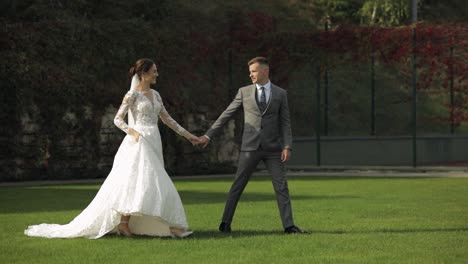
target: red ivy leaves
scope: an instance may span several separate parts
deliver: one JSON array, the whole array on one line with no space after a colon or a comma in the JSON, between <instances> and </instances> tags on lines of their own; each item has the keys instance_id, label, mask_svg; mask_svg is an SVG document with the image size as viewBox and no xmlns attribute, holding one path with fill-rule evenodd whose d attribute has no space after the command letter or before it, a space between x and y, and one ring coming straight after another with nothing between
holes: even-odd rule
<instances>
[{"instance_id":1,"label":"red ivy leaves","mask_svg":"<svg viewBox=\"0 0 468 264\"><path fill-rule=\"evenodd\" d=\"M453 113L454 121L458 123L464 120L468 120L467 96L468 92L466 79L468 71L468 27L467 23L437 25L420 23L414 26L408 26L392 28L384 28L349 26L341 26L329 32L320 32L318 47L327 53L327 57L332 57L342 62L367 62L373 53L376 60L388 65L396 66L402 76L411 76L411 59L415 51L418 74L418 90L425 90L429 93L435 93L436 80L441 80L441 86L447 93L451 87L451 83L453 79L453 90L459 99L455 105L446 105ZM413 28L416 33L416 44L413 48Z\"/></svg>"},{"instance_id":2,"label":"red ivy leaves","mask_svg":"<svg viewBox=\"0 0 468 264\"><path fill-rule=\"evenodd\" d=\"M411 58L415 53L418 72L418 89L431 93L443 91L447 94L453 78L454 83L454 90L463 103L458 103L456 107L460 108L463 113L468 112L467 101L464 94L468 94L466 78L468 70L468 23L442 24L437 25L421 23L411 26L384 28L341 25L327 32L323 31L295 32L280 32L277 28L275 18L265 13L255 11L236 14L235 19L225 24L220 24L211 36L199 33L189 36L196 48L201 58L216 57L223 63L227 50L232 51L234 55L257 54L267 56L272 59L272 64L281 64L281 67L271 67L277 70L274 75L286 84L288 80L288 72L305 63L313 62L320 63L327 59L329 68L344 63L352 63L356 62L367 63L373 55L377 63L389 65L399 70L400 74L408 81L408 88L411 74ZM416 46L413 48L413 28L416 33ZM457 114L458 120L468 120L464 119L467 115Z\"/></svg>"}]
</instances>

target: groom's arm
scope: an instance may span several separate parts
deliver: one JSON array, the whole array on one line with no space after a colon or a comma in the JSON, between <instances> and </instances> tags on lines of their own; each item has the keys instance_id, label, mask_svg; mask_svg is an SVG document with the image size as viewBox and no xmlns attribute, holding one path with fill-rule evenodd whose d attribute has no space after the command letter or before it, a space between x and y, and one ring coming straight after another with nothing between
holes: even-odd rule
<instances>
[{"instance_id":1,"label":"groom's arm","mask_svg":"<svg viewBox=\"0 0 468 264\"><path fill-rule=\"evenodd\" d=\"M283 149L287 149L292 150L292 135L289 110L288 102L287 93L285 90L284 92L280 109L281 127L281 133L283 141Z\"/></svg>"},{"instance_id":2,"label":"groom's arm","mask_svg":"<svg viewBox=\"0 0 468 264\"><path fill-rule=\"evenodd\" d=\"M289 109L288 104L287 93L285 90L283 93L281 106L280 110L281 132L283 144L283 149L281 155L281 162L285 162L289 160L291 156L292 146L292 134L291 129Z\"/></svg>"},{"instance_id":3,"label":"groom's arm","mask_svg":"<svg viewBox=\"0 0 468 264\"><path fill-rule=\"evenodd\" d=\"M218 118L208 131L204 134L208 139L212 139L215 135L219 133L221 129L226 123L235 113L242 105L242 93L241 89L239 89L237 94L233 101L231 103Z\"/></svg>"}]
</instances>

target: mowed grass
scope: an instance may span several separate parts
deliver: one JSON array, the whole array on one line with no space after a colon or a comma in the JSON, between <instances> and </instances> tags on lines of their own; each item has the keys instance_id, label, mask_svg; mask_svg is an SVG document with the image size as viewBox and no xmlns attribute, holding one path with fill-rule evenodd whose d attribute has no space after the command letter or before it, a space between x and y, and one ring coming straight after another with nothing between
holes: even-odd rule
<instances>
[{"instance_id":1,"label":"mowed grass","mask_svg":"<svg viewBox=\"0 0 468 264\"><path fill-rule=\"evenodd\" d=\"M233 234L222 234L217 231L226 198L232 179L224 178L197 180L174 180L184 203L190 226L195 232L193 237L184 240L164 238L138 237L130 239L111 235L95 240L83 239L50 239L26 237L22 231L29 225L43 223L66 223L73 219L93 198L100 185L27 186L15 187L0 187L0 262L5 263L468 263L468 178L337 178L289 177L289 183L295 221L298 226L313 233L309 235L286 235L282 233L282 228L270 177L252 177L242 197L232 224Z\"/></svg>"}]
</instances>

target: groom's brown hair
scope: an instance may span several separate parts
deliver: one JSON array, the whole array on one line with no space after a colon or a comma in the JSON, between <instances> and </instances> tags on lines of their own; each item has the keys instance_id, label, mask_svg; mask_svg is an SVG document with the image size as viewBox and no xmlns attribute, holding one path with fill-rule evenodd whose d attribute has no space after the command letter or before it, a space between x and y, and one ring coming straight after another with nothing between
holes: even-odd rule
<instances>
[{"instance_id":1,"label":"groom's brown hair","mask_svg":"<svg viewBox=\"0 0 468 264\"><path fill-rule=\"evenodd\" d=\"M269 66L269 63L267 58L263 57L256 57L252 59L248 62L248 66L249 66L255 63L260 63L258 64Z\"/></svg>"}]
</instances>

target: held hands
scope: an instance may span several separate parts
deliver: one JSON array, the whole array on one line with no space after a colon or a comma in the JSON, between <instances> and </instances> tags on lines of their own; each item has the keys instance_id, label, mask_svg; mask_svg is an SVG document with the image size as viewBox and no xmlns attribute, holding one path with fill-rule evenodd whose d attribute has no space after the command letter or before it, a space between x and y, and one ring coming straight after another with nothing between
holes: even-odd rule
<instances>
[{"instance_id":1,"label":"held hands","mask_svg":"<svg viewBox=\"0 0 468 264\"><path fill-rule=\"evenodd\" d=\"M194 146L198 145L200 140L199 137L197 137L192 134L190 134L187 138L192 144Z\"/></svg>"},{"instance_id":2,"label":"held hands","mask_svg":"<svg viewBox=\"0 0 468 264\"><path fill-rule=\"evenodd\" d=\"M210 140L207 138L209 137L203 136L197 138L199 139L197 143L193 145L198 145L196 146L202 145L202 148L206 148L206 147L209 143Z\"/></svg>"}]
</instances>

